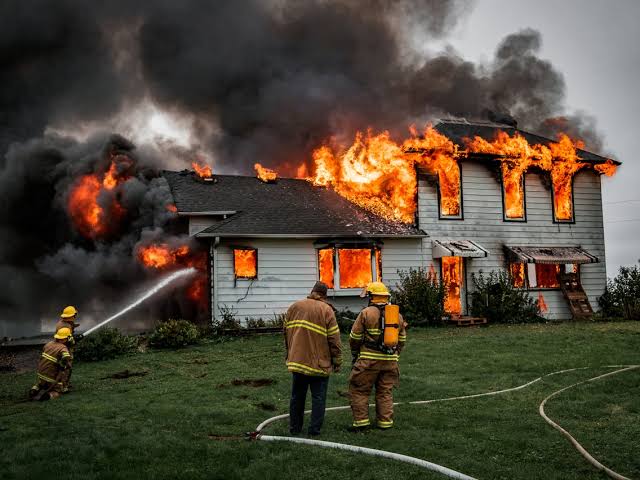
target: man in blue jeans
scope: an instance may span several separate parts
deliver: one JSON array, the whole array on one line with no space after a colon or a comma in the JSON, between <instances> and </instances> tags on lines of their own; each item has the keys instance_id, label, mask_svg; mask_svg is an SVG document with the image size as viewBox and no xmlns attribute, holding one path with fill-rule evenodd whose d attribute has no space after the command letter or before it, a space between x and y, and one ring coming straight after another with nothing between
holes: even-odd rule
<instances>
[{"instance_id":1,"label":"man in blue jeans","mask_svg":"<svg viewBox=\"0 0 640 480\"><path fill-rule=\"evenodd\" d=\"M332 306L327 303L327 285L318 281L307 298L296 302L289 307L285 317L284 330L287 353L286 366L293 376L290 406L290 434L297 435L302 431L307 390L311 389L312 403L311 421L308 431L308 435L319 435L323 423L329 376L331 372L338 372L342 361L340 333Z\"/></svg>"}]
</instances>

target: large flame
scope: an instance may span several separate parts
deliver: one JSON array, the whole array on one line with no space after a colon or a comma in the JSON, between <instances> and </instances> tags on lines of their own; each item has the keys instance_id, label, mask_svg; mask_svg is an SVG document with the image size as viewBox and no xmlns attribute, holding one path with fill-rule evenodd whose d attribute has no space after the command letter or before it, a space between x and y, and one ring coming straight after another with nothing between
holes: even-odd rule
<instances>
[{"instance_id":1,"label":"large flame","mask_svg":"<svg viewBox=\"0 0 640 480\"><path fill-rule=\"evenodd\" d=\"M234 259L235 276L238 278L256 278L257 274L257 250L253 249L233 249Z\"/></svg>"},{"instance_id":2,"label":"large flame","mask_svg":"<svg viewBox=\"0 0 640 480\"><path fill-rule=\"evenodd\" d=\"M191 267L196 269L198 273L185 291L185 296L204 309L208 306L207 286L208 278L206 271L207 269L207 254L203 251L194 251L187 245L181 245L176 247L172 247L164 243L142 246L137 249L137 257L141 264L151 270L160 270L164 271L180 268Z\"/></svg>"},{"instance_id":3,"label":"large flame","mask_svg":"<svg viewBox=\"0 0 640 480\"><path fill-rule=\"evenodd\" d=\"M357 132L353 144L345 150L324 145L313 152L314 173L311 179L315 185L330 186L347 199L384 217L408 223L414 222L417 182L414 166L419 165L438 177L440 189L441 211L444 216L456 216L460 214L460 172L457 161L458 153L456 145L429 125L421 136L413 129L413 136L401 144L396 143L386 131L376 135L370 130L365 133Z\"/></svg>"},{"instance_id":4,"label":"large flame","mask_svg":"<svg viewBox=\"0 0 640 480\"><path fill-rule=\"evenodd\" d=\"M85 237L93 239L100 239L108 236L116 231L126 212L112 191L121 183L128 179L127 173L118 173L118 164L112 159L109 169L101 175L95 173L82 176L76 181L70 191L67 204L68 212L76 229Z\"/></svg>"},{"instance_id":5,"label":"large flame","mask_svg":"<svg viewBox=\"0 0 640 480\"><path fill-rule=\"evenodd\" d=\"M545 264L535 263L536 273L536 279L537 287L542 288L560 288L560 281L561 265L557 264Z\"/></svg>"},{"instance_id":6,"label":"large flame","mask_svg":"<svg viewBox=\"0 0 640 480\"><path fill-rule=\"evenodd\" d=\"M338 249L338 254L340 281L340 288L361 288L372 282L371 255L371 249Z\"/></svg>"},{"instance_id":7,"label":"large flame","mask_svg":"<svg viewBox=\"0 0 640 480\"><path fill-rule=\"evenodd\" d=\"M462 267L463 258L459 257L442 257L442 278L446 291L446 296L444 304L444 308L446 312L452 315L457 316L461 315L462 310L461 291L463 279L462 275L463 265Z\"/></svg>"},{"instance_id":8,"label":"large flame","mask_svg":"<svg viewBox=\"0 0 640 480\"><path fill-rule=\"evenodd\" d=\"M277 172L271 169L263 167L260 163L255 163L254 167L257 177L261 180L266 183L270 182L274 182L277 178Z\"/></svg>"},{"instance_id":9,"label":"large flame","mask_svg":"<svg viewBox=\"0 0 640 480\"><path fill-rule=\"evenodd\" d=\"M594 167L596 171L610 177L614 175L617 169L617 166L612 160L608 159L605 163L599 164Z\"/></svg>"}]
</instances>

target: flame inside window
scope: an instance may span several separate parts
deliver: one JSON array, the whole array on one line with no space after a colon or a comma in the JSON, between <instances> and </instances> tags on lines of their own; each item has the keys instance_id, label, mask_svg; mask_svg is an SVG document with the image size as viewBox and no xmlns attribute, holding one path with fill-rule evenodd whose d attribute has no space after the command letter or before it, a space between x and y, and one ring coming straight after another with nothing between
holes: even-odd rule
<instances>
[{"instance_id":1,"label":"flame inside window","mask_svg":"<svg viewBox=\"0 0 640 480\"><path fill-rule=\"evenodd\" d=\"M326 284L328 288L334 288L334 248L329 248L327 249L322 249L318 250L319 274L320 280Z\"/></svg>"},{"instance_id":2,"label":"flame inside window","mask_svg":"<svg viewBox=\"0 0 640 480\"><path fill-rule=\"evenodd\" d=\"M525 263L510 263L510 274L513 286L516 288L525 288Z\"/></svg>"},{"instance_id":3,"label":"flame inside window","mask_svg":"<svg viewBox=\"0 0 640 480\"><path fill-rule=\"evenodd\" d=\"M461 292L463 277L463 257L442 257L442 279L446 289L445 310L448 314L458 315L462 314Z\"/></svg>"},{"instance_id":4,"label":"flame inside window","mask_svg":"<svg viewBox=\"0 0 640 480\"><path fill-rule=\"evenodd\" d=\"M542 288L560 288L560 282L561 264L544 264L536 263L535 266L537 283L537 287Z\"/></svg>"},{"instance_id":5,"label":"flame inside window","mask_svg":"<svg viewBox=\"0 0 640 480\"><path fill-rule=\"evenodd\" d=\"M257 277L257 250L253 249L233 249L234 257L234 272L236 278L242 278L253 279Z\"/></svg>"},{"instance_id":6,"label":"flame inside window","mask_svg":"<svg viewBox=\"0 0 640 480\"><path fill-rule=\"evenodd\" d=\"M460 167L457 161L451 159L447 162L443 162L438 170L438 182L440 198L440 214L444 217L457 217L461 216L461 182Z\"/></svg>"},{"instance_id":7,"label":"flame inside window","mask_svg":"<svg viewBox=\"0 0 640 480\"><path fill-rule=\"evenodd\" d=\"M376 281L381 282L382 280L382 263L381 250L377 249L375 250L376 268Z\"/></svg>"},{"instance_id":8,"label":"flame inside window","mask_svg":"<svg viewBox=\"0 0 640 480\"><path fill-rule=\"evenodd\" d=\"M372 281L371 254L371 249L338 249L340 281L340 288L362 288Z\"/></svg>"},{"instance_id":9,"label":"flame inside window","mask_svg":"<svg viewBox=\"0 0 640 480\"><path fill-rule=\"evenodd\" d=\"M525 218L524 185L524 173L520 170L510 169L506 163L502 165L503 193L505 216L508 219L520 220Z\"/></svg>"}]
</instances>

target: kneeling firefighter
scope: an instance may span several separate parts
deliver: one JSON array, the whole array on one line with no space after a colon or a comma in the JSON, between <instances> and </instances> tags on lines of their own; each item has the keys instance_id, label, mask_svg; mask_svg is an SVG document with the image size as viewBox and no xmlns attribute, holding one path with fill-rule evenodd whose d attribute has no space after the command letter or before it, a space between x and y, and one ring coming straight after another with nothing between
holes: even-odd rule
<instances>
[{"instance_id":1,"label":"kneeling firefighter","mask_svg":"<svg viewBox=\"0 0 640 480\"><path fill-rule=\"evenodd\" d=\"M62 379L62 393L68 393L72 387L70 383L72 370L72 359L74 354L76 342L82 340L82 334L76 334L75 329L80 326L80 325L74 321L77 319L78 311L74 306L66 306L63 310L55 327L56 332L57 332L64 328L70 329L71 335L68 339L66 344L71 356L68 367L65 371L65 375Z\"/></svg>"},{"instance_id":2,"label":"kneeling firefighter","mask_svg":"<svg viewBox=\"0 0 640 480\"><path fill-rule=\"evenodd\" d=\"M398 385L399 377L398 361L399 355L406 341L406 324L400 314L398 305L389 305L390 294L386 286L381 282L373 282L366 287L361 296L369 296L369 305L360 312L352 328L350 335L350 343L353 365L349 381L349 390L353 421L351 429L356 431L370 426L368 407L371 390L375 386L376 411L377 425L381 429L391 428L393 424L393 399L392 388Z\"/></svg>"},{"instance_id":3,"label":"kneeling firefighter","mask_svg":"<svg viewBox=\"0 0 640 480\"><path fill-rule=\"evenodd\" d=\"M63 391L64 386L63 380L68 377L68 373L71 368L72 356L68 348L68 342L72 335L71 329L64 327L55 332L54 340L46 344L43 349L37 370L37 382L31 389L29 393L30 398L34 400L45 400L58 398Z\"/></svg>"}]
</instances>

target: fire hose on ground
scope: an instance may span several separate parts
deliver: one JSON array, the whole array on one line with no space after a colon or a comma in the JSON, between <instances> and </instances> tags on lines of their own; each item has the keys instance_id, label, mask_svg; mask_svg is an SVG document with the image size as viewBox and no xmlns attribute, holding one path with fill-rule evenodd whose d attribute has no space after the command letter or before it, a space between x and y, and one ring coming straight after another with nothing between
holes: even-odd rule
<instances>
[{"instance_id":1,"label":"fire hose on ground","mask_svg":"<svg viewBox=\"0 0 640 480\"><path fill-rule=\"evenodd\" d=\"M414 465L436 472L451 478L465 480L476 480L475 478L447 467L414 457L387 451L341 443L295 437L266 435L261 432L271 423L288 418L289 414L282 414L263 421L249 436L254 439L265 441L282 441L342 450L395 460ZM543 419L554 428L562 433L591 465L617 480L630 480L629 478L619 474L598 461L583 448L572 435L547 416L544 410L545 404L552 398L567 390L583 384L631 370L640 368L640 365L611 365L602 368L616 368L616 370L582 381L556 391L545 398L539 406L539 412ZM502 390L469 395L408 402L397 402L393 405L421 405L439 402L469 399L502 394L524 389L542 380L543 378L593 367L580 367L553 372L539 377L522 385ZM338 406L325 409L328 411L335 411L348 410L351 406ZM306 414L311 412L306 410Z\"/></svg>"}]
</instances>

